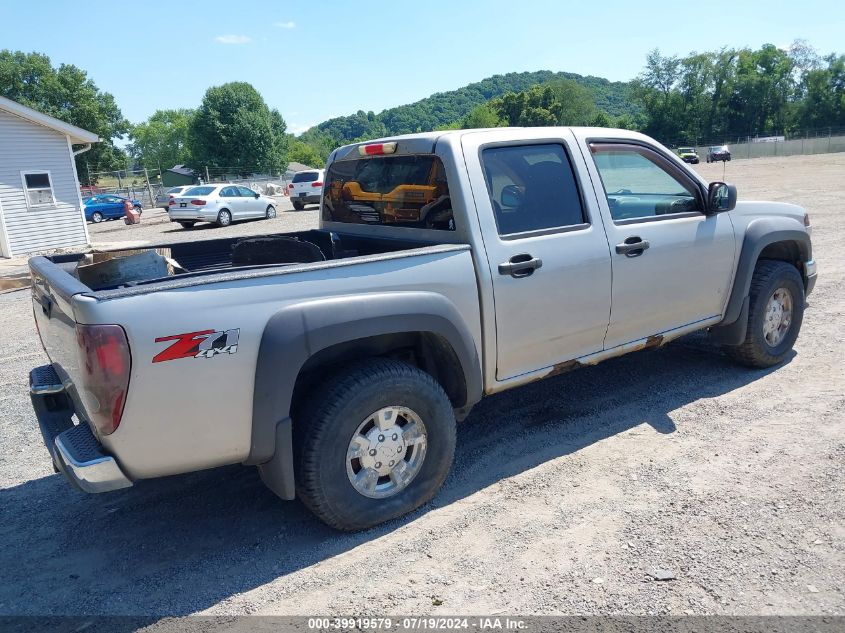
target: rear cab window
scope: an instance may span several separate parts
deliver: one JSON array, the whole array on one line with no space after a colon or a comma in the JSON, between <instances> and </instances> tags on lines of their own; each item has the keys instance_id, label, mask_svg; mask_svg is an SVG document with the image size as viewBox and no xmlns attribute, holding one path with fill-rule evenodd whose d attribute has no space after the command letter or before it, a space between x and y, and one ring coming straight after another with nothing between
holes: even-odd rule
<instances>
[{"instance_id":1,"label":"rear cab window","mask_svg":"<svg viewBox=\"0 0 845 633\"><path fill-rule=\"evenodd\" d=\"M340 160L333 162L326 173L323 207L323 221L455 231L455 225L445 168L439 157L430 154L374 156Z\"/></svg>"}]
</instances>

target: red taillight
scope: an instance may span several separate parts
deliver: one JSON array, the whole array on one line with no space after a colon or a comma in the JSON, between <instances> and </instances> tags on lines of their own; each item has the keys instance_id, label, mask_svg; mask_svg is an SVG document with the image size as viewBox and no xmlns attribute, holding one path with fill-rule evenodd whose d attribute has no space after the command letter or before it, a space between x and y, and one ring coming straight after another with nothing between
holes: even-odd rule
<instances>
[{"instance_id":1,"label":"red taillight","mask_svg":"<svg viewBox=\"0 0 845 633\"><path fill-rule=\"evenodd\" d=\"M288 186L289 189L293 189L294 188L294 184L292 183L291 182Z\"/></svg>"},{"instance_id":2,"label":"red taillight","mask_svg":"<svg viewBox=\"0 0 845 633\"><path fill-rule=\"evenodd\" d=\"M81 378L81 383L78 390L86 412L96 429L103 435L113 433L118 427L121 420L130 378L131 358L128 342L123 328L118 325L78 325L76 329Z\"/></svg>"},{"instance_id":3,"label":"red taillight","mask_svg":"<svg viewBox=\"0 0 845 633\"><path fill-rule=\"evenodd\" d=\"M322 187L323 185L323 183L319 181L315 181L317 182L313 182L311 186L314 187Z\"/></svg>"},{"instance_id":4,"label":"red taillight","mask_svg":"<svg viewBox=\"0 0 845 633\"><path fill-rule=\"evenodd\" d=\"M199 199L198 199L191 200L190 204L197 206L202 206L206 205L206 201L204 200Z\"/></svg>"}]
</instances>

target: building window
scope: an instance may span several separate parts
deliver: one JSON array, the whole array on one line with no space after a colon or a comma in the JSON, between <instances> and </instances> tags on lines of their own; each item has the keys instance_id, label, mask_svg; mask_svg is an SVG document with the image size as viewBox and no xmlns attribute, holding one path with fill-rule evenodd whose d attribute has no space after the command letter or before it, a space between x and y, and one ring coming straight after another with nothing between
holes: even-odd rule
<instances>
[{"instance_id":1,"label":"building window","mask_svg":"<svg viewBox=\"0 0 845 633\"><path fill-rule=\"evenodd\" d=\"M22 172L22 178L27 202L29 207L37 207L41 206L54 205L55 201L50 174L49 172Z\"/></svg>"}]
</instances>

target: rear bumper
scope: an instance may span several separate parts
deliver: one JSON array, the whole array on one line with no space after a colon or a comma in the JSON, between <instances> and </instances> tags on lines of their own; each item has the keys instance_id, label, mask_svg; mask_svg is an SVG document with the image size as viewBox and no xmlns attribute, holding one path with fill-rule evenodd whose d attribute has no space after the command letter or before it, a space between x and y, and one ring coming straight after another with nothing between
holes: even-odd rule
<instances>
[{"instance_id":1,"label":"rear bumper","mask_svg":"<svg viewBox=\"0 0 845 633\"><path fill-rule=\"evenodd\" d=\"M51 364L33 369L30 373L30 395L44 443L51 455L54 465L70 482L83 491L91 493L105 492L131 486L132 482L123 472L114 457L107 454L86 423L74 424L73 419L74 410L72 401Z\"/></svg>"},{"instance_id":2,"label":"rear bumper","mask_svg":"<svg viewBox=\"0 0 845 633\"><path fill-rule=\"evenodd\" d=\"M304 196L295 193L290 195L290 201L295 202L293 201L311 204L319 203L321 196L320 192L319 192L315 194L308 194Z\"/></svg>"},{"instance_id":3,"label":"rear bumper","mask_svg":"<svg viewBox=\"0 0 845 633\"><path fill-rule=\"evenodd\" d=\"M216 221L218 212L216 209L202 211L197 209L197 207L191 208L182 208L171 206L168 210L168 214L171 222L190 221Z\"/></svg>"}]
</instances>

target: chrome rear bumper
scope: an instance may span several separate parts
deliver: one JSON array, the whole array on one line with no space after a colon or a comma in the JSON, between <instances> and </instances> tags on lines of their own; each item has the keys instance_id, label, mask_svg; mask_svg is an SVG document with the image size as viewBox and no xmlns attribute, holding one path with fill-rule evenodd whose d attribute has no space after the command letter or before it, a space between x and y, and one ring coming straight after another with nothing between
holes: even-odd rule
<instances>
[{"instance_id":1,"label":"chrome rear bumper","mask_svg":"<svg viewBox=\"0 0 845 633\"><path fill-rule=\"evenodd\" d=\"M131 486L132 482L123 472L114 457L107 454L86 423L74 424L73 417L74 412L73 405L52 365L46 365L32 370L29 377L31 399L45 445L50 453L55 467L74 485L85 492L94 493L105 492Z\"/></svg>"}]
</instances>

